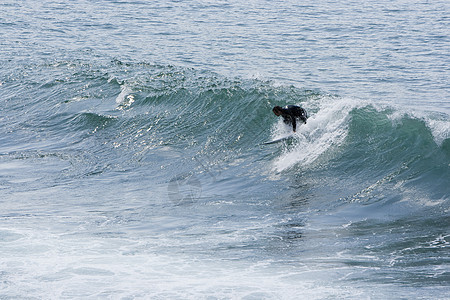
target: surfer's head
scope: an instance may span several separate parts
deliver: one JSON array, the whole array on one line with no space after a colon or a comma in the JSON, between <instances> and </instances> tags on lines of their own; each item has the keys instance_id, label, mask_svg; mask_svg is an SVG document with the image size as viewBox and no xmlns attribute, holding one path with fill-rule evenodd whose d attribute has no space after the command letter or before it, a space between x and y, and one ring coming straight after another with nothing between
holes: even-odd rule
<instances>
[{"instance_id":1,"label":"surfer's head","mask_svg":"<svg viewBox=\"0 0 450 300\"><path fill-rule=\"evenodd\" d=\"M276 116L280 116L282 113L282 108L279 106L275 106L273 109L273 111Z\"/></svg>"}]
</instances>

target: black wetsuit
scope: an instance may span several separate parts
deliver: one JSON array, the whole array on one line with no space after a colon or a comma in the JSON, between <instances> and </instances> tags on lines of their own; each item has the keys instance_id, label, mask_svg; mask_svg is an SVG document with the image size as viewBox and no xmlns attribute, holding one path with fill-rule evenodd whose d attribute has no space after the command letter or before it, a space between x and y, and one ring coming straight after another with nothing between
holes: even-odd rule
<instances>
[{"instance_id":1,"label":"black wetsuit","mask_svg":"<svg viewBox=\"0 0 450 300\"><path fill-rule=\"evenodd\" d=\"M298 106L293 105L289 105L281 109L282 112L281 115L283 118L284 123L291 125L292 124L294 133L296 130L296 119L300 119L304 123L306 124L306 121L308 117L306 111L302 108Z\"/></svg>"}]
</instances>

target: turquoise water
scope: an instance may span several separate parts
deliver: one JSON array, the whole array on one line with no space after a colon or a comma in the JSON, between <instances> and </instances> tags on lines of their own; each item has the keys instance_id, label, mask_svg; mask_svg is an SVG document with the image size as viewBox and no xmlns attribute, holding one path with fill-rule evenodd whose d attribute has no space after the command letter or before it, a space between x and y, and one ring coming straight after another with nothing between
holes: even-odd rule
<instances>
[{"instance_id":1,"label":"turquoise water","mask_svg":"<svg viewBox=\"0 0 450 300\"><path fill-rule=\"evenodd\" d=\"M399 1L381 3L316 1L300 3L293 1L188 1L80 1L2 2L0 17L0 241L0 298L112 299L352 299L449 298L450 111L449 100L449 5L444 1ZM269 145L260 145L290 132L271 112L273 105L301 104L311 116L290 141Z\"/></svg>"}]
</instances>

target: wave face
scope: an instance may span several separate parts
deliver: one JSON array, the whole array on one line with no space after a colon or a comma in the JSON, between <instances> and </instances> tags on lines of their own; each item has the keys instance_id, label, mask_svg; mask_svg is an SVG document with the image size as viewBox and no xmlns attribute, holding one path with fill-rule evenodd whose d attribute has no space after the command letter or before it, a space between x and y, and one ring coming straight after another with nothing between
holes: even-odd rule
<instances>
[{"instance_id":1,"label":"wave face","mask_svg":"<svg viewBox=\"0 0 450 300\"><path fill-rule=\"evenodd\" d=\"M122 164L143 159L147 153L170 151L183 153L184 159L198 155L216 156L216 160L229 163L250 156L256 161L265 161L249 168L258 173L268 165L271 171L298 173L307 169L328 168L339 176L375 179L387 170L407 170L424 180L430 170L437 177L445 177L448 165L449 145L449 123L446 115L423 111L414 111L379 105L361 100L341 98L315 91L283 86L276 87L269 82L223 78L215 74L168 66L158 66L147 64L128 64L113 60L109 65L94 66L80 62L63 62L29 67L38 70L37 74L24 74L29 70L16 71L3 80L4 87L15 89L14 96L4 98L3 123L6 152L20 151L21 147L41 149L58 148L84 151L85 143L93 147L87 152L109 151L107 158L120 152ZM301 126L293 142L272 147L259 147L261 143L287 134L291 130L271 113L272 106L293 103L305 107L310 115L308 123ZM53 78L35 78L43 68L52 74ZM21 76L33 79L24 86L17 83ZM435 177L430 177L430 182L437 182Z\"/></svg>"},{"instance_id":2,"label":"wave face","mask_svg":"<svg viewBox=\"0 0 450 300\"><path fill-rule=\"evenodd\" d=\"M107 278L107 284L116 284L124 296L134 294L129 282L151 280L157 289L145 291L145 295L164 296L163 282L150 276L157 272L183 282L184 272L201 271L192 284L199 286L196 296L215 289L219 296L227 296L227 288L210 280L215 277L234 285L235 296L282 295L280 287L307 294L311 270L316 270L312 276L332 283L318 295L356 295L368 285L402 285L401 289L386 289L386 294L415 295L414 286L435 286L438 293L448 282L448 272L444 268L449 247L448 218L450 195L450 123L447 115L435 112L406 109L289 86L278 86L269 81L232 79L209 72L171 66L113 61L100 63L75 60L36 64L13 69L5 62L1 73L0 164L3 171L0 183L5 205L2 220L18 230L0 229L0 241L8 241L10 250L26 261L31 261L42 252L55 251L57 258L67 257L55 271L29 270L24 277L12 262L6 271L13 280L27 282L27 290L32 293L42 280L53 286L63 286L74 280L81 286L93 276ZM290 130L270 112L274 105L301 104L310 114L307 124L300 126L292 141L270 145L260 145L285 134ZM268 284L250 287L255 282L233 280L224 272L211 273L222 264L237 277L259 276ZM49 232L46 237L16 224L27 219L28 225ZM69 288L55 295L82 296L77 288ZM107 289L100 281L83 295L95 295L94 290ZM127 269L138 260L148 269ZM40 259L43 265L51 265L50 255ZM19 291L10 285L8 295L20 295ZM354 292L339 290L342 284L351 286ZM124 283L117 279L121 272L128 276ZM24 245L35 243L37 247L25 251ZM95 269L85 262L95 260ZM79 250L80 243L88 250Z\"/></svg>"}]
</instances>

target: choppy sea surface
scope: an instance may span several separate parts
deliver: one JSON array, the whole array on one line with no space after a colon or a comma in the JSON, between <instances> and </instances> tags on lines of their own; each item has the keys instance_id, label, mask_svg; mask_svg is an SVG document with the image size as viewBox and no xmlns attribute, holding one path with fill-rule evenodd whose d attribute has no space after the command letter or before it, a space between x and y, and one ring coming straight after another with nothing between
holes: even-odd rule
<instances>
[{"instance_id":1,"label":"choppy sea surface","mask_svg":"<svg viewBox=\"0 0 450 300\"><path fill-rule=\"evenodd\" d=\"M88 0L64 1L1 1L0 9L0 299L450 299L450 2L441 0L318 1L124 1ZM294 139L269 146L261 144L285 135L290 130L270 112L274 105L300 104L311 115L306 124L299 127Z\"/></svg>"}]
</instances>

